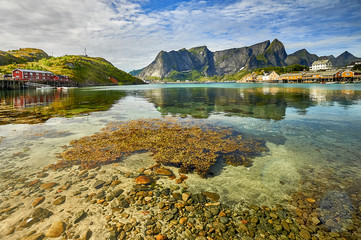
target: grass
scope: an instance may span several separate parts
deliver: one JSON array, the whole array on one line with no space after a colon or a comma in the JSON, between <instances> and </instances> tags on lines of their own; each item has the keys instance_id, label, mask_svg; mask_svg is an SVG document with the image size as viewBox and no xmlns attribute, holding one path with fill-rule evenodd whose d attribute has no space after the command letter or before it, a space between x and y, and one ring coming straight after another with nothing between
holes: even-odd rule
<instances>
[{"instance_id":1,"label":"grass","mask_svg":"<svg viewBox=\"0 0 361 240\"><path fill-rule=\"evenodd\" d=\"M39 70L50 71L57 75L68 75L70 79L81 85L103 85L114 84L114 79L120 84L141 84L143 81L115 67L109 62L102 58L98 58L74 55L68 55L60 57L43 58L39 60L30 62L24 61L21 63L16 63L0 66L0 72L6 74L10 74L12 70L19 67L20 68ZM27 51L16 51L13 56L19 56ZM37 56L42 54L41 50L30 53ZM110 81L112 77L113 81Z\"/></svg>"}]
</instances>

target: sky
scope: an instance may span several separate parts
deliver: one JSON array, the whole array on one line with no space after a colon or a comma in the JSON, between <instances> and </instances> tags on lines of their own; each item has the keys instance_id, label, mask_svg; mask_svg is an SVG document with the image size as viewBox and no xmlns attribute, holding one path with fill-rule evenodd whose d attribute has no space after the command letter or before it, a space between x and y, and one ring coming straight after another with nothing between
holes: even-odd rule
<instances>
[{"instance_id":1,"label":"sky","mask_svg":"<svg viewBox=\"0 0 361 240\"><path fill-rule=\"evenodd\" d=\"M337 56L346 50L361 58L361 0L267 0L112 0L0 0L0 50L4 51L28 47L39 48L53 56L60 56L74 54L84 54L84 49L89 56L105 58L119 68L125 71L143 68L151 63L160 51L169 51L206 45L212 51L248 46L268 40L279 39L284 45L288 54L304 48L317 55L332 55Z\"/></svg>"}]
</instances>

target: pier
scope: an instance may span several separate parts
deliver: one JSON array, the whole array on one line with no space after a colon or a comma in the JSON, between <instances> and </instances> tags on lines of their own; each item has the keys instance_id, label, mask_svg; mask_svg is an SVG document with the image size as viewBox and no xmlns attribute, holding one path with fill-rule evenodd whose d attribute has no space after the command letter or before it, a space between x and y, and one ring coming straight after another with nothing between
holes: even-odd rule
<instances>
[{"instance_id":1,"label":"pier","mask_svg":"<svg viewBox=\"0 0 361 240\"><path fill-rule=\"evenodd\" d=\"M57 80L49 81L33 81L21 79L14 79L11 77L6 77L0 76L0 90L9 90L27 88L33 88L46 86L59 87L72 87L76 86L76 83L72 81L55 81Z\"/></svg>"}]
</instances>

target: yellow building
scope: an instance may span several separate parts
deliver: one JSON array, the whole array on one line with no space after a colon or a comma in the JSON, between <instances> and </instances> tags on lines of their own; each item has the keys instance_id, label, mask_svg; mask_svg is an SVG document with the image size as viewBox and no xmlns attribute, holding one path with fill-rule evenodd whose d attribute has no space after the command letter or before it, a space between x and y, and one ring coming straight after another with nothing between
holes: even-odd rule
<instances>
[{"instance_id":1,"label":"yellow building","mask_svg":"<svg viewBox=\"0 0 361 240\"><path fill-rule=\"evenodd\" d=\"M272 71L269 75L269 80L271 81L278 82L280 79L280 75L279 75L274 71Z\"/></svg>"},{"instance_id":2,"label":"yellow building","mask_svg":"<svg viewBox=\"0 0 361 240\"><path fill-rule=\"evenodd\" d=\"M303 77L303 73L301 72L299 73L289 73L281 74L279 78L281 78L279 79L283 81L281 82L302 82Z\"/></svg>"}]
</instances>

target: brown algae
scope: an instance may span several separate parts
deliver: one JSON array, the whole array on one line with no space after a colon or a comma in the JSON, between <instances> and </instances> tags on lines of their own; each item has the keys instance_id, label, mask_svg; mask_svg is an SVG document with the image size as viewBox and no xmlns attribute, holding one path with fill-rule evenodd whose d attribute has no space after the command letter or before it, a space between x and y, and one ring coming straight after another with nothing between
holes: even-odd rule
<instances>
[{"instance_id":1,"label":"brown algae","mask_svg":"<svg viewBox=\"0 0 361 240\"><path fill-rule=\"evenodd\" d=\"M110 124L100 132L88 137L84 137L77 140L73 140L70 144L70 148L59 155L60 159L57 163L50 166L55 169L77 165L85 169L94 168L104 164L114 163L121 160L121 158L140 151L148 151L152 152L154 160L160 164L178 167L187 172L195 170L202 177L206 176L210 167L219 159L223 159L227 163L233 165L241 165L248 166L252 157L265 151L266 148L263 142L250 139L245 139L240 135L236 135L230 129L220 128L210 128L209 126L195 125L180 123L177 119L165 118L163 119L151 119L135 120Z\"/></svg>"}]
</instances>

